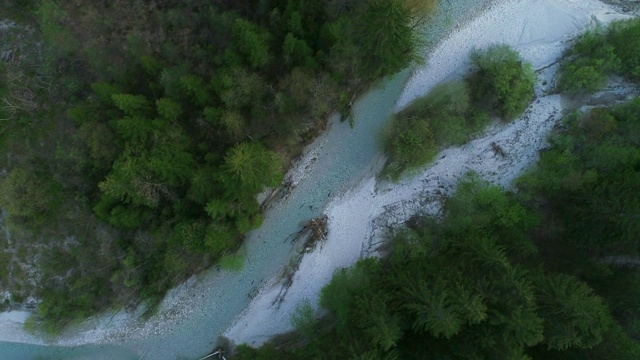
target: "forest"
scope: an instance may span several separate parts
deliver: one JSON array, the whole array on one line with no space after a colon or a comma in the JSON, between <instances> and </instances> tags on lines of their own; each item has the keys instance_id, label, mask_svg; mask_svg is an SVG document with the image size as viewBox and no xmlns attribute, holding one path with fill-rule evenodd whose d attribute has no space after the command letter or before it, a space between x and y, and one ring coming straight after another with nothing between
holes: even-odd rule
<instances>
[{"instance_id":1,"label":"forest","mask_svg":"<svg viewBox=\"0 0 640 360\"><path fill-rule=\"evenodd\" d=\"M583 107L567 114L551 133L548 148L541 152L538 163L518 178L509 190L489 184L473 172L461 178L454 193L445 200L442 212L436 216L416 215L391 237L383 257L362 259L352 267L338 270L320 295L321 312L315 312L309 304L301 304L290 319L297 331L274 339L256 350L245 345L236 347L234 359L597 359L640 359L640 267L640 221L640 98L604 107ZM579 103L616 76L637 84L638 49L625 46L640 39L640 20L614 23L609 29L599 28L579 36L560 62L558 90ZM452 95L449 88L464 86L458 83L435 89L391 120L406 119L406 114L426 108L415 121L440 121L439 116L464 116L467 112L433 112L459 107L448 99L459 99L459 91ZM580 85L585 81L593 86Z\"/></svg>"},{"instance_id":2,"label":"forest","mask_svg":"<svg viewBox=\"0 0 640 360\"><path fill-rule=\"evenodd\" d=\"M455 192L445 203L442 218L415 215L390 242L387 257L363 259L352 268L339 270L321 293L321 305L328 313L318 321L312 310L299 307L292 320L298 331L257 349L239 346L236 358L245 359L637 359L640 355L640 310L637 299L640 289L638 262L638 230L640 167L640 99L609 108L599 108L569 115L552 138L552 147L544 153L536 166L517 181L515 191L509 192L485 182L472 173L461 179Z\"/></svg>"},{"instance_id":3,"label":"forest","mask_svg":"<svg viewBox=\"0 0 640 360\"><path fill-rule=\"evenodd\" d=\"M245 232L261 225L261 208L255 197L266 188L278 187L284 172L306 144L322 131L329 114L339 111L346 120L352 100L379 79L402 70L415 60L420 43L416 29L435 1L390 0L318 1L290 0L179 1L129 0L104 1L15 0L2 2L7 15L20 25L9 29L13 45L11 60L0 64L1 152L0 201L3 225L0 286L12 295L4 300L5 309L37 298L37 325L53 333L73 319L81 319L101 310L148 304L151 312L168 289L209 266L236 266L230 259L242 243Z\"/></svg>"}]
</instances>

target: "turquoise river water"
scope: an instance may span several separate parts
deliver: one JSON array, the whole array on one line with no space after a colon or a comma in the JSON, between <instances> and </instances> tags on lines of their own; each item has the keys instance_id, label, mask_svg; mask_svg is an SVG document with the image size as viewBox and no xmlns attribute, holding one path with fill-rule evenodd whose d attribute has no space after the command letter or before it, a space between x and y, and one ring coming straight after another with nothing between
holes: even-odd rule
<instances>
[{"instance_id":1,"label":"turquoise river water","mask_svg":"<svg viewBox=\"0 0 640 360\"><path fill-rule=\"evenodd\" d=\"M18 343L0 342L0 359L14 360L47 359L138 359L145 350L144 359L198 359L211 351L217 338L247 306L250 301L248 295L257 285L279 273L292 257L292 245L284 239L299 230L300 223L318 215L333 195L340 193L359 182L381 156L377 136L389 117L411 71L408 69L383 81L358 99L354 105L355 128L351 128L348 123L332 120L317 159L310 172L291 193L286 201L274 204L266 213L263 225L249 234L246 241L247 260L241 272L220 271L212 269L201 275L198 279L212 285L194 302L196 311L167 331L138 339L125 340L107 345L87 345L75 347L44 346ZM441 0L440 5L425 32L428 42L434 42L446 35L446 32L487 4L491 0Z\"/></svg>"}]
</instances>

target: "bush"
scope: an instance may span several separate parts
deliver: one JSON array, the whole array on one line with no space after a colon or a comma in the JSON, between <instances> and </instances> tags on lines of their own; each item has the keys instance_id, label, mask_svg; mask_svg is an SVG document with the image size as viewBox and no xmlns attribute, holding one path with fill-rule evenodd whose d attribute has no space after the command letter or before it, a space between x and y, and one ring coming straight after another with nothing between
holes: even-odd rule
<instances>
[{"instance_id":1,"label":"bush","mask_svg":"<svg viewBox=\"0 0 640 360\"><path fill-rule=\"evenodd\" d=\"M504 119L511 119L517 117L523 112L534 97L534 88L535 76L530 63L524 62L516 51L505 45L493 45L485 50L477 50L471 53L471 59L475 68L468 80L471 92L476 102L487 107L488 111L492 112Z\"/></svg>"},{"instance_id":2,"label":"bush","mask_svg":"<svg viewBox=\"0 0 640 360\"><path fill-rule=\"evenodd\" d=\"M463 82L451 82L438 85L427 95L417 99L408 107L394 116L385 137L385 151L390 160L386 170L392 179L397 179L403 171L417 168L430 162L436 154L439 148L448 146L461 144L467 141L485 125L489 119L484 112L471 107L469 87Z\"/></svg>"},{"instance_id":3,"label":"bush","mask_svg":"<svg viewBox=\"0 0 640 360\"><path fill-rule=\"evenodd\" d=\"M615 54L620 60L622 73L635 80L640 80L640 20L635 19L624 21L613 23L607 37Z\"/></svg>"},{"instance_id":4,"label":"bush","mask_svg":"<svg viewBox=\"0 0 640 360\"><path fill-rule=\"evenodd\" d=\"M309 339L313 336L315 331L314 327L317 321L316 319L315 312L309 300L305 299L297 305L294 312L291 316L291 323L296 330L305 338Z\"/></svg>"},{"instance_id":5,"label":"bush","mask_svg":"<svg viewBox=\"0 0 640 360\"><path fill-rule=\"evenodd\" d=\"M244 262L245 258L241 254L235 253L237 254L227 254L221 257L219 261L219 264L222 269L230 271L241 271L244 266Z\"/></svg>"},{"instance_id":6,"label":"bush","mask_svg":"<svg viewBox=\"0 0 640 360\"><path fill-rule=\"evenodd\" d=\"M622 75L632 80L636 81L640 79L640 20L636 19L614 22L607 30L599 28L585 33L579 36L572 47L566 53L561 63L558 90L572 94L592 93L603 87L610 76L615 74Z\"/></svg>"},{"instance_id":7,"label":"bush","mask_svg":"<svg viewBox=\"0 0 640 360\"><path fill-rule=\"evenodd\" d=\"M60 199L58 198L59 186L56 182L51 179L48 173L37 169L35 165L27 164L23 164L11 170L8 176L0 182L0 204L8 216L11 222L19 222L27 224L33 228L39 227L54 214L60 203Z\"/></svg>"},{"instance_id":8,"label":"bush","mask_svg":"<svg viewBox=\"0 0 640 360\"><path fill-rule=\"evenodd\" d=\"M606 34L597 28L595 31L590 31L578 37L573 47L566 52L565 57L561 64L558 90L573 94L594 92L601 88L606 82L609 76L620 69L620 61L614 52L614 48L606 42Z\"/></svg>"},{"instance_id":9,"label":"bush","mask_svg":"<svg viewBox=\"0 0 640 360\"><path fill-rule=\"evenodd\" d=\"M388 161L386 171L392 179L396 179L400 176L402 172L408 169L414 169L431 161L437 152L431 128L426 120L415 117L402 118L398 117L394 117L390 127L386 136L384 148L388 157Z\"/></svg>"}]
</instances>

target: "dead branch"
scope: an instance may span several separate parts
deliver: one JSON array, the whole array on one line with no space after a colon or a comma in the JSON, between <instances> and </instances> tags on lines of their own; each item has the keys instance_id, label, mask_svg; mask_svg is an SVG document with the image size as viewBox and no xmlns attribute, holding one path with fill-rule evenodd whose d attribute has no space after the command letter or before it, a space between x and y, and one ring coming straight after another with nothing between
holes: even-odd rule
<instances>
[{"instance_id":1,"label":"dead branch","mask_svg":"<svg viewBox=\"0 0 640 360\"><path fill-rule=\"evenodd\" d=\"M326 240L328 232L328 215L322 215L320 216L309 220L302 224L302 229L291 236L291 243L295 242L300 239L304 238L306 239L302 247L302 252L293 257L290 263L283 271L281 277L284 281L279 293L273 301L272 305L278 304L278 306L283 302L286 295L293 282L293 277L300 265L304 253L308 253L314 250L317 242Z\"/></svg>"}]
</instances>

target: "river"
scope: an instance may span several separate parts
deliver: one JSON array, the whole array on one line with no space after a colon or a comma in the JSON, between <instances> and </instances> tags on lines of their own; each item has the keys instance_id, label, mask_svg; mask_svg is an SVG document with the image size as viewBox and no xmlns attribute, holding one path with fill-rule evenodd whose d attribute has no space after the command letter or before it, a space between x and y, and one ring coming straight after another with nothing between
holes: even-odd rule
<instances>
[{"instance_id":1,"label":"river","mask_svg":"<svg viewBox=\"0 0 640 360\"><path fill-rule=\"evenodd\" d=\"M245 261L243 269L237 272L211 269L198 276L197 283L187 293L191 297L189 309L178 320L163 322L161 315L150 322L157 325L144 326L114 338L106 345L86 345L70 347L50 346L0 342L0 358L13 360L30 359L138 359L144 352L145 358L154 359L197 358L211 351L216 339L248 305L251 293L263 283L277 275L288 263L294 252L287 238L298 230L302 222L319 215L332 198L357 184L381 157L377 136L391 113L412 70L408 69L390 78L382 80L379 84L358 99L354 105L355 128L351 128L347 122L339 122L335 116L329 122L328 130L310 146L317 152L316 160L309 167L308 172L285 200L274 203L266 212L263 225L249 234L245 243ZM428 43L434 44L451 29L486 5L491 0L441 0L440 5L430 20L425 35Z\"/></svg>"}]
</instances>

